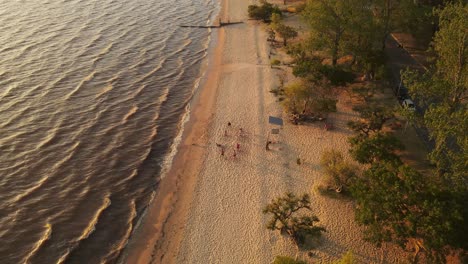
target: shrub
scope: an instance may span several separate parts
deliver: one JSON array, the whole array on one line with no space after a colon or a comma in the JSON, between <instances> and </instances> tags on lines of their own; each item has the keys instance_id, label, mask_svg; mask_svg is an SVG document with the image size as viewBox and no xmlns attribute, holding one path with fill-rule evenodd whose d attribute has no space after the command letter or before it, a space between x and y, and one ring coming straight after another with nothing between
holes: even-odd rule
<instances>
[{"instance_id":1,"label":"shrub","mask_svg":"<svg viewBox=\"0 0 468 264\"><path fill-rule=\"evenodd\" d=\"M281 64L280 60L276 59L271 59L270 63L272 67L273 66L279 66Z\"/></svg>"},{"instance_id":2,"label":"shrub","mask_svg":"<svg viewBox=\"0 0 468 264\"><path fill-rule=\"evenodd\" d=\"M335 261L331 264L358 264L358 262L351 251L349 251L344 255L343 255L341 259L337 261Z\"/></svg>"},{"instance_id":3,"label":"shrub","mask_svg":"<svg viewBox=\"0 0 468 264\"><path fill-rule=\"evenodd\" d=\"M307 262L300 260L296 260L290 257L284 256L276 256L272 264L307 264Z\"/></svg>"},{"instance_id":4,"label":"shrub","mask_svg":"<svg viewBox=\"0 0 468 264\"><path fill-rule=\"evenodd\" d=\"M348 188L352 180L356 177L357 173L357 167L351 164L344 161L343 155L339 152L335 150L329 150L322 153L321 161L321 165L324 169L325 175L325 184L334 189L338 191Z\"/></svg>"},{"instance_id":5,"label":"shrub","mask_svg":"<svg viewBox=\"0 0 468 264\"><path fill-rule=\"evenodd\" d=\"M281 10L275 5L273 5L265 1L264 1L261 6L255 5L249 5L248 8L248 14L250 18L257 20L262 20L265 22L269 22L272 15L273 14L277 14L281 15Z\"/></svg>"}]
</instances>

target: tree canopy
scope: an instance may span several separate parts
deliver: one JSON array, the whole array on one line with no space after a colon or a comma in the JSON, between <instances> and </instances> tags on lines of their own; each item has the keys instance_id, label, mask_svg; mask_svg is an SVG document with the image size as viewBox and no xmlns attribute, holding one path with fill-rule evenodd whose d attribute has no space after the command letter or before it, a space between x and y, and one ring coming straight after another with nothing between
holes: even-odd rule
<instances>
[{"instance_id":1,"label":"tree canopy","mask_svg":"<svg viewBox=\"0 0 468 264\"><path fill-rule=\"evenodd\" d=\"M433 44L436 62L435 66L422 75L417 72L407 71L402 75L412 95L425 110L422 122L428 129L435 146L429 156L430 159L436 167L438 174L452 183L454 188L461 188L468 191L468 178L466 172L468 168L468 140L466 131L468 130L468 110L466 105L468 81L468 6L460 2L449 4L444 8L436 11L439 17L439 24L440 30L436 33Z\"/></svg>"},{"instance_id":2,"label":"tree canopy","mask_svg":"<svg viewBox=\"0 0 468 264\"><path fill-rule=\"evenodd\" d=\"M447 254L448 245L456 248L465 247L467 242L460 233L467 229L463 220L467 213L466 192L462 197L456 196L446 188L441 188L437 180L421 174L405 165L397 166L391 163L382 162L373 164L371 168L364 173L364 177L357 179L351 189L356 201L356 218L357 222L366 226L365 233L365 239L380 246L384 242L394 242L404 248L410 243L416 250L415 259L419 250L425 251L427 257L435 262L441 262Z\"/></svg>"},{"instance_id":3,"label":"tree canopy","mask_svg":"<svg viewBox=\"0 0 468 264\"><path fill-rule=\"evenodd\" d=\"M299 197L291 193L287 193L282 197L276 198L264 208L263 213L273 215L266 227L271 230L279 230L288 234L297 245L302 244L305 240L306 236L319 237L326 229L315 224L320 220L314 215L309 215L299 214L299 211L304 210L311 211L310 202L310 196L306 194Z\"/></svg>"}]
</instances>

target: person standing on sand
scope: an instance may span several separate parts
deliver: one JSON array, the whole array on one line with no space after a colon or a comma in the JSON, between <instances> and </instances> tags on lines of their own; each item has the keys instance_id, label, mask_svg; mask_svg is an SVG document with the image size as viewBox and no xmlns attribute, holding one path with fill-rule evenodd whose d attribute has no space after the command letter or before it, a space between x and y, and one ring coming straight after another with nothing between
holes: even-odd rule
<instances>
[{"instance_id":1,"label":"person standing on sand","mask_svg":"<svg viewBox=\"0 0 468 264\"><path fill-rule=\"evenodd\" d=\"M237 154L235 149L233 153L233 158L236 158Z\"/></svg>"},{"instance_id":2,"label":"person standing on sand","mask_svg":"<svg viewBox=\"0 0 468 264\"><path fill-rule=\"evenodd\" d=\"M221 147L221 156L224 156L225 152L224 147Z\"/></svg>"},{"instance_id":3,"label":"person standing on sand","mask_svg":"<svg viewBox=\"0 0 468 264\"><path fill-rule=\"evenodd\" d=\"M236 146L237 150L241 149L240 148L240 144L238 142Z\"/></svg>"}]
</instances>

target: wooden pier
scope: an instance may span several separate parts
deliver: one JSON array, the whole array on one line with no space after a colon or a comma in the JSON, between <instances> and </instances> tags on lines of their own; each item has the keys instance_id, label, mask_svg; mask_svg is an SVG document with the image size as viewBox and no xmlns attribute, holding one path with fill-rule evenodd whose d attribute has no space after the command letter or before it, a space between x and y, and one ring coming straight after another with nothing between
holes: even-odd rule
<instances>
[{"instance_id":1,"label":"wooden pier","mask_svg":"<svg viewBox=\"0 0 468 264\"><path fill-rule=\"evenodd\" d=\"M236 21L238 22L220 22L219 25L204 26L198 25L180 25L180 27L189 28L221 28L221 27L233 25L237 24L241 24L244 22L240 21Z\"/></svg>"}]
</instances>

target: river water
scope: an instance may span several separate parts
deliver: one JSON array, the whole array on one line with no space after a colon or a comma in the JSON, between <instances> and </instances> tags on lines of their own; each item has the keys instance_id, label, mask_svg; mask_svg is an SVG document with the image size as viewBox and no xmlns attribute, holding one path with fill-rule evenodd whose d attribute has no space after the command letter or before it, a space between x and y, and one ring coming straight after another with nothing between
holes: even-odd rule
<instances>
[{"instance_id":1,"label":"river water","mask_svg":"<svg viewBox=\"0 0 468 264\"><path fill-rule=\"evenodd\" d=\"M178 27L181 25L209 25L219 10L219 0L0 0L0 263L115 263L157 189L158 182L170 162L187 113L187 106L201 78L211 34L208 29Z\"/></svg>"}]
</instances>

